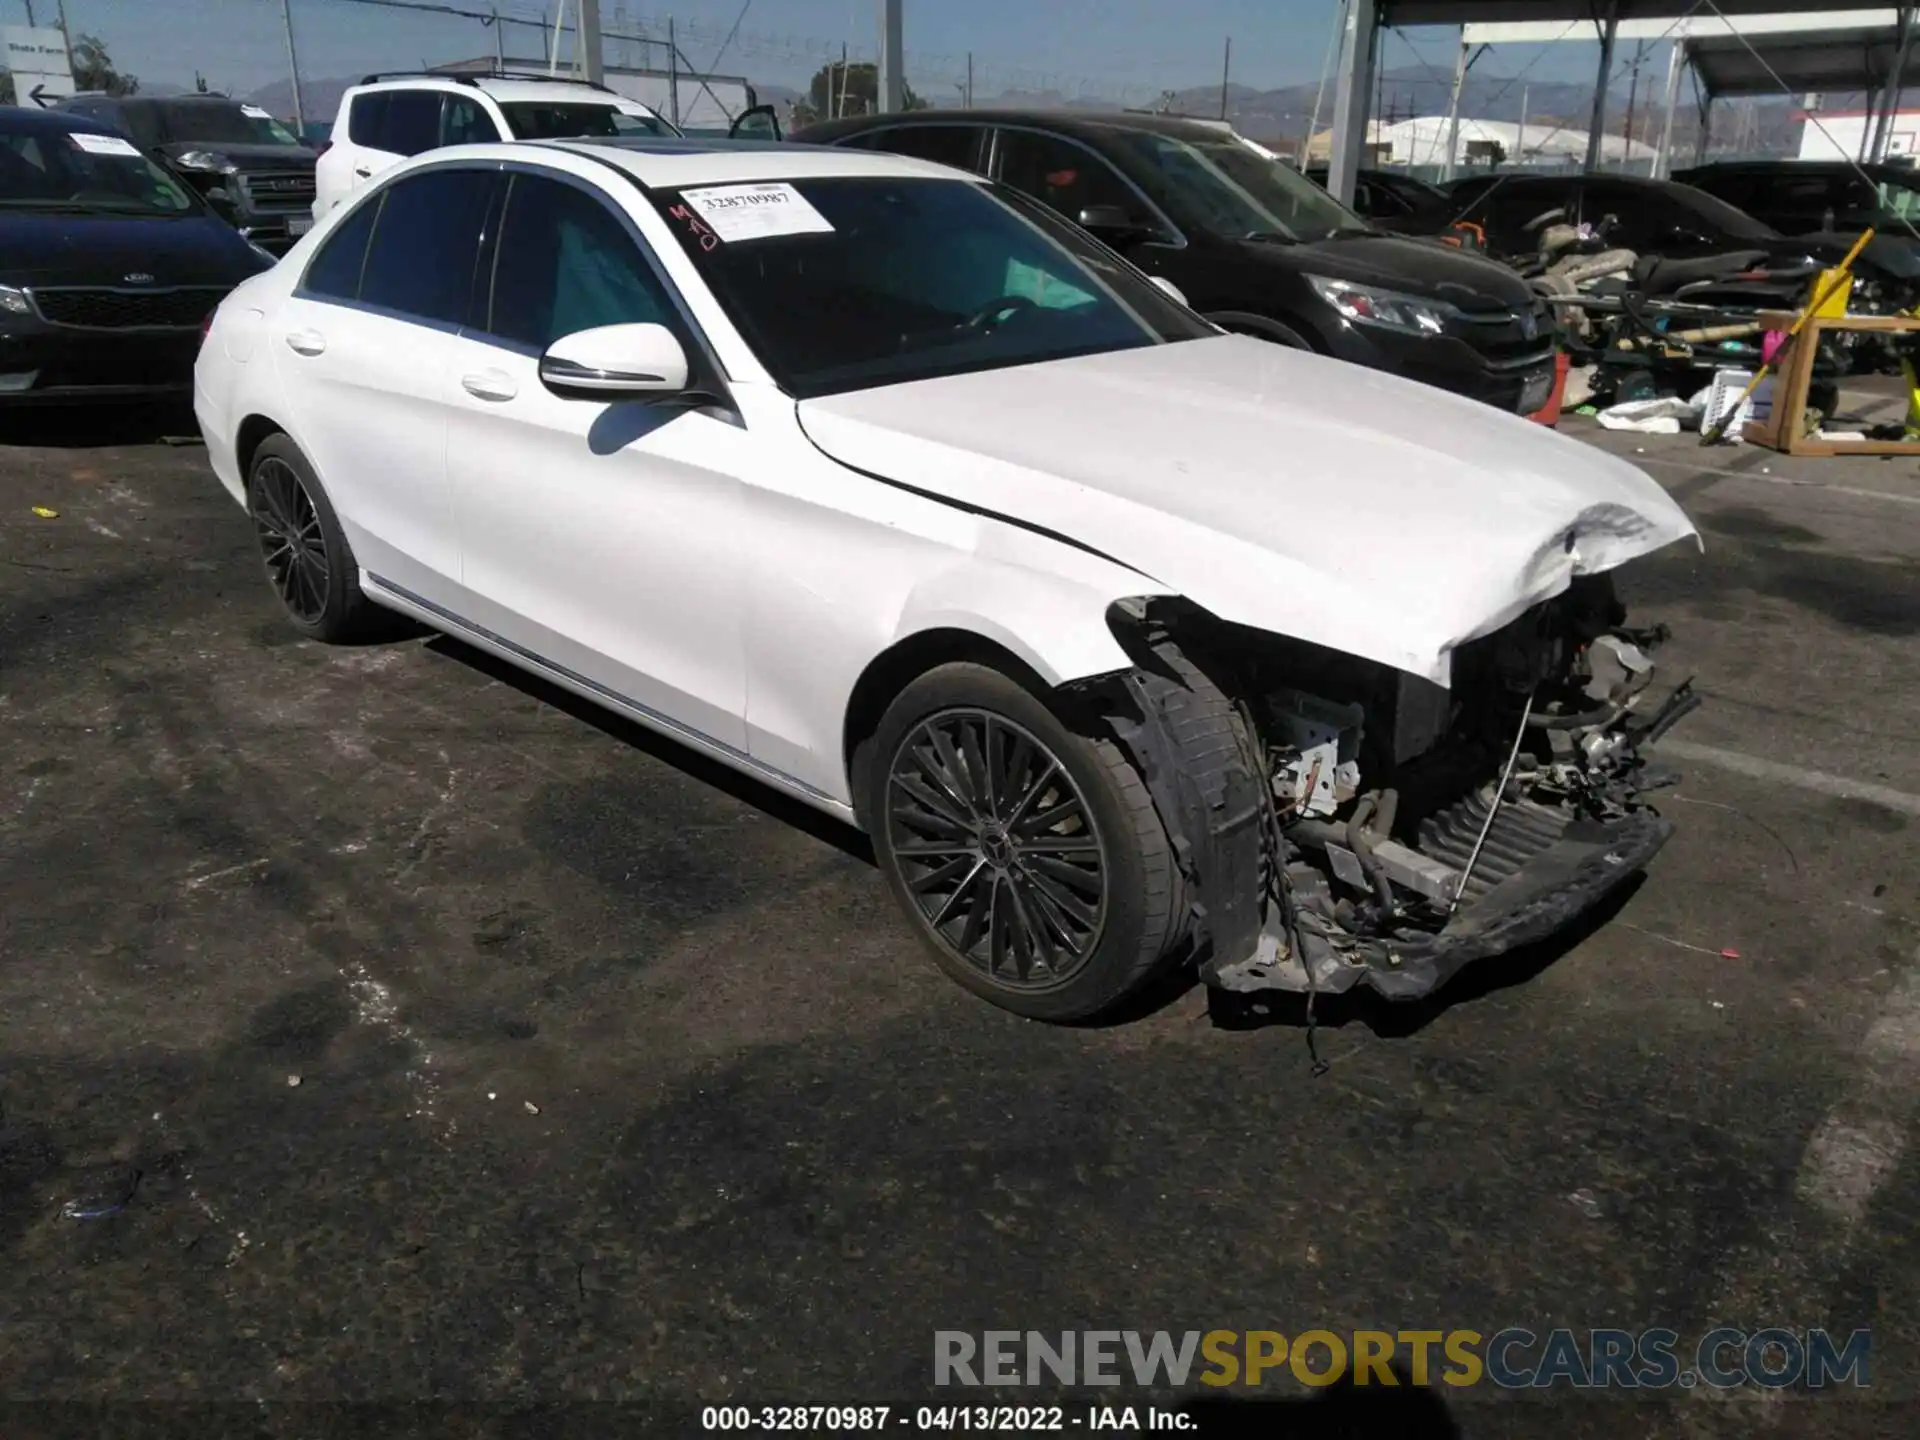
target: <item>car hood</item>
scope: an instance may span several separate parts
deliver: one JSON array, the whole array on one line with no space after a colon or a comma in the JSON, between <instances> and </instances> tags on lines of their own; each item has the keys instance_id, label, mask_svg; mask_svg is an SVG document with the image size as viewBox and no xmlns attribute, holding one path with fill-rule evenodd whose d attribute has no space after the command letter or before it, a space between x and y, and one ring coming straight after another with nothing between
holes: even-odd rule
<instances>
[{"instance_id":1,"label":"car hood","mask_svg":"<svg viewBox=\"0 0 1920 1440\"><path fill-rule=\"evenodd\" d=\"M242 171L299 170L312 170L317 162L318 153L303 146L253 143L175 142L156 147L161 153L172 159L197 151L222 155Z\"/></svg>"},{"instance_id":2,"label":"car hood","mask_svg":"<svg viewBox=\"0 0 1920 1440\"><path fill-rule=\"evenodd\" d=\"M969 508L1049 531L1100 552L1227 620L1325 645L1448 684L1452 650L1563 590L1574 575L1599 572L1697 532L1673 499L1638 468L1533 423L1410 381L1241 336L1218 337L895 385L797 402L801 426L819 449L843 464Z\"/></svg>"},{"instance_id":3,"label":"car hood","mask_svg":"<svg viewBox=\"0 0 1920 1440\"><path fill-rule=\"evenodd\" d=\"M1536 300L1525 281L1509 268L1437 241L1384 234L1350 236L1291 246L1277 246L1264 242L1242 242L1248 247L1313 274L1445 300L1469 311L1531 310Z\"/></svg>"},{"instance_id":4,"label":"car hood","mask_svg":"<svg viewBox=\"0 0 1920 1440\"><path fill-rule=\"evenodd\" d=\"M43 214L0 209L0 283L114 285L137 283L157 286L232 283L256 273L264 264L235 230L206 212L167 217L47 213ZM130 273L150 276L146 281L126 282Z\"/></svg>"}]
</instances>

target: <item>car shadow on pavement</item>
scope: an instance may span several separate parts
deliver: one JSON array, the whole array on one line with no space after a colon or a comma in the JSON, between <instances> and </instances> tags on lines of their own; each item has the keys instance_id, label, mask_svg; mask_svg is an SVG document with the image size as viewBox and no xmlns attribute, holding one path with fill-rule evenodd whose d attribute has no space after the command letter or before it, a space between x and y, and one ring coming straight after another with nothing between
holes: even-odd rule
<instances>
[{"instance_id":1,"label":"car shadow on pavement","mask_svg":"<svg viewBox=\"0 0 1920 1440\"><path fill-rule=\"evenodd\" d=\"M59 405L24 407L11 413L0 408L0 446L44 447L58 449L85 449L155 443L200 445L200 429L190 405L182 401L129 404Z\"/></svg>"},{"instance_id":2,"label":"car shadow on pavement","mask_svg":"<svg viewBox=\"0 0 1920 1440\"><path fill-rule=\"evenodd\" d=\"M671 739L464 642L445 635L437 635L425 643L428 650L457 661L669 765L693 779L706 784L871 866L876 861L869 841L859 830Z\"/></svg>"},{"instance_id":3,"label":"car shadow on pavement","mask_svg":"<svg viewBox=\"0 0 1920 1440\"><path fill-rule=\"evenodd\" d=\"M1428 995L1412 1001L1391 1001L1359 985L1344 993L1319 996L1314 1000L1312 1018L1317 1029L1338 1029L1353 1023L1363 1024L1380 1038L1403 1038L1417 1033L1454 1006L1530 982L1612 921L1646 880L1644 871L1630 878L1565 929L1543 941L1471 963ZM1250 996L1213 991L1209 995L1209 1017L1217 1029L1252 1030L1275 1026L1305 1028L1308 1022L1307 996L1283 992Z\"/></svg>"}]
</instances>

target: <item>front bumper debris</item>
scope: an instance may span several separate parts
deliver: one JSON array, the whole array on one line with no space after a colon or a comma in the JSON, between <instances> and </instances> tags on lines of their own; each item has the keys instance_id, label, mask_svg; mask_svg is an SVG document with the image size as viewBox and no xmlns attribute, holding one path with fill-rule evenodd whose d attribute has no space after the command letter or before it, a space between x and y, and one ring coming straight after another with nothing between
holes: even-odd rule
<instances>
[{"instance_id":1,"label":"front bumper debris","mask_svg":"<svg viewBox=\"0 0 1920 1440\"><path fill-rule=\"evenodd\" d=\"M1553 842L1510 875L1454 912L1443 929L1434 935L1388 939L1353 939L1302 926L1301 947L1313 976L1277 942L1260 946L1249 960L1214 968L1205 978L1217 988L1239 992L1271 990L1341 993L1361 984L1392 1000L1414 1000L1429 994L1471 962L1494 957L1562 932L1644 868L1672 834L1672 823L1646 808L1608 822L1576 819Z\"/></svg>"}]
</instances>

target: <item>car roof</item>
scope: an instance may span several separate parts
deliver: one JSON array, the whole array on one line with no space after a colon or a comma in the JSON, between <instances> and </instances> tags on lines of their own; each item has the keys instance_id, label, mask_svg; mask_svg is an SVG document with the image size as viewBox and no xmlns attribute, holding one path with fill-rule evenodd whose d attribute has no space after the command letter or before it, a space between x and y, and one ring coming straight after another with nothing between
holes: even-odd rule
<instances>
[{"instance_id":1,"label":"car roof","mask_svg":"<svg viewBox=\"0 0 1920 1440\"><path fill-rule=\"evenodd\" d=\"M583 104L601 106L631 105L653 114L651 107L602 86L564 80L547 80L536 77L420 74L404 76L382 76L350 87L354 92L428 88L470 93L476 89L499 101L532 101L556 104Z\"/></svg>"},{"instance_id":2,"label":"car roof","mask_svg":"<svg viewBox=\"0 0 1920 1440\"><path fill-rule=\"evenodd\" d=\"M0 131L19 133L80 131L88 133L119 134L110 125L63 110L53 110L30 106L0 106Z\"/></svg>"},{"instance_id":3,"label":"car roof","mask_svg":"<svg viewBox=\"0 0 1920 1440\"><path fill-rule=\"evenodd\" d=\"M1851 174L1862 171L1870 177L1877 175L1890 178L1901 178L1920 183L1920 168L1881 162L1856 162L1844 159L1819 159L1807 160L1790 158L1721 161L1686 168L1676 174L1707 174L1752 171L1791 173Z\"/></svg>"},{"instance_id":4,"label":"car roof","mask_svg":"<svg viewBox=\"0 0 1920 1440\"><path fill-rule=\"evenodd\" d=\"M787 142L649 138L625 140L573 139L530 142L499 142L427 152L441 159L462 151L476 158L526 160L530 151L547 150L591 157L626 173L648 188L679 188L688 186L836 177L909 176L981 183L978 177L933 162L885 153Z\"/></svg>"},{"instance_id":5,"label":"car roof","mask_svg":"<svg viewBox=\"0 0 1920 1440\"><path fill-rule=\"evenodd\" d=\"M1122 132L1145 132L1192 140L1216 140L1229 133L1220 123L1186 117L1122 112L1083 112L1014 108L974 109L961 111L933 110L888 113L821 122L798 132L801 137L827 142L845 136L904 123L933 124L1015 125L1044 129L1085 139L1098 139Z\"/></svg>"}]
</instances>

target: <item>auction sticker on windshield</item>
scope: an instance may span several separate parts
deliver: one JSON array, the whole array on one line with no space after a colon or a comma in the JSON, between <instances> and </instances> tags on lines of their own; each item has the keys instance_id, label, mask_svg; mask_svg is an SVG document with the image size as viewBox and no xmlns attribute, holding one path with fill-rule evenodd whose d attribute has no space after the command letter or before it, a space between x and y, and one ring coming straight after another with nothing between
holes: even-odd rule
<instances>
[{"instance_id":1,"label":"auction sticker on windshield","mask_svg":"<svg viewBox=\"0 0 1920 1440\"><path fill-rule=\"evenodd\" d=\"M722 241L733 242L804 233L831 233L834 227L789 183L771 182L699 188L681 191L681 199L696 212Z\"/></svg>"},{"instance_id":2,"label":"auction sticker on windshield","mask_svg":"<svg viewBox=\"0 0 1920 1440\"><path fill-rule=\"evenodd\" d=\"M257 119L272 119L271 113L263 108L253 105L242 105L242 112L244 116Z\"/></svg>"},{"instance_id":3,"label":"auction sticker on windshield","mask_svg":"<svg viewBox=\"0 0 1920 1440\"><path fill-rule=\"evenodd\" d=\"M118 136L74 131L69 133L74 144L84 151L94 154L121 155L139 157L140 152L130 141Z\"/></svg>"}]
</instances>

